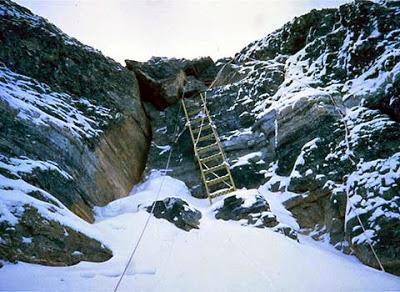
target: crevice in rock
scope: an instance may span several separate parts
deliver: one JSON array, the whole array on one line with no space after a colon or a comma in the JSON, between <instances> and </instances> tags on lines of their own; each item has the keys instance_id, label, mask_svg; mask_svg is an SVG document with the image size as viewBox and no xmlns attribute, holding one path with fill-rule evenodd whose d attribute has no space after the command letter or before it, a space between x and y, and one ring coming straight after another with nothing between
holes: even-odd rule
<instances>
[{"instance_id":1,"label":"crevice in rock","mask_svg":"<svg viewBox=\"0 0 400 292\"><path fill-rule=\"evenodd\" d=\"M190 137L185 129L185 120L182 108L179 115L179 101L182 97L189 98L207 90L207 86L215 79L218 69L210 57L192 60L154 57L146 62L139 62L126 60L127 69L133 71L137 77L142 105L150 123L151 131L150 150L146 166L145 176L154 170L164 169L169 155L170 146L174 147L171 158L170 169L172 170L168 174L185 182L191 190L192 195L199 197L204 197L204 192L198 166L194 156L193 147ZM172 146L176 124L178 127L178 131L181 135L176 144Z\"/></svg>"}]
</instances>

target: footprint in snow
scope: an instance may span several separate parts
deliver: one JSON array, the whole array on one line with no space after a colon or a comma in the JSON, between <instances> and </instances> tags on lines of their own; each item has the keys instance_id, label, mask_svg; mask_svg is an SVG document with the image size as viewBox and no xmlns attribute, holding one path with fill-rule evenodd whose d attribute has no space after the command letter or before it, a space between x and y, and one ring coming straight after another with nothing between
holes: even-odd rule
<instances>
[{"instance_id":1,"label":"footprint in snow","mask_svg":"<svg viewBox=\"0 0 400 292\"><path fill-rule=\"evenodd\" d=\"M80 276L83 278L93 278L97 275L94 273L82 273Z\"/></svg>"},{"instance_id":2,"label":"footprint in snow","mask_svg":"<svg viewBox=\"0 0 400 292\"><path fill-rule=\"evenodd\" d=\"M103 276L108 277L115 277L113 278L118 277L122 274L118 272L105 272L107 273L102 273Z\"/></svg>"},{"instance_id":3,"label":"footprint in snow","mask_svg":"<svg viewBox=\"0 0 400 292\"><path fill-rule=\"evenodd\" d=\"M127 228L125 226L121 225L113 225L110 227L114 230L124 230Z\"/></svg>"}]
</instances>

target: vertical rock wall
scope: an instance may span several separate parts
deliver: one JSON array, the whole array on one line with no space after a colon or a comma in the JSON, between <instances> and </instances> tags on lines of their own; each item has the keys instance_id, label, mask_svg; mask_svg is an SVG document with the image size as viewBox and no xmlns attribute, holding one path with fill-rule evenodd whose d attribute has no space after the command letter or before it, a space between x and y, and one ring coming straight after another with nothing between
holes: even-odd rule
<instances>
[{"instance_id":1,"label":"vertical rock wall","mask_svg":"<svg viewBox=\"0 0 400 292\"><path fill-rule=\"evenodd\" d=\"M56 27L28 10L10 1L0 1L0 259L31 262L49 265L69 265L82 261L104 261L112 256L112 251L101 243L101 236L95 234L88 223L94 220L92 207L104 205L113 200L127 195L134 185L139 182L146 164L151 138L150 125L141 103L138 83L135 74L99 52L66 35Z\"/></svg>"}]
</instances>

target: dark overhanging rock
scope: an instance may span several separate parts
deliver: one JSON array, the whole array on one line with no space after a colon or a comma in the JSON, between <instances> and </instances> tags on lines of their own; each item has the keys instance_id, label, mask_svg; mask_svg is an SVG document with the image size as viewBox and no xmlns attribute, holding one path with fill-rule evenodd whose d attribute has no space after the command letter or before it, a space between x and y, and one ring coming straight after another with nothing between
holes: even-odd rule
<instances>
[{"instance_id":1,"label":"dark overhanging rock","mask_svg":"<svg viewBox=\"0 0 400 292\"><path fill-rule=\"evenodd\" d=\"M141 63L127 60L126 63L128 69L134 71L139 83L140 92L142 101L149 102L155 106L159 111L163 111L167 107L177 102L180 95L181 88L184 86L185 74L181 70L174 72L174 75L170 76L164 76L160 79L157 79L157 76L151 75L151 72L146 71L146 66Z\"/></svg>"},{"instance_id":2,"label":"dark overhanging rock","mask_svg":"<svg viewBox=\"0 0 400 292\"><path fill-rule=\"evenodd\" d=\"M147 174L155 169L164 169L170 150L161 150L173 145L170 167L171 171L169 174L185 182L194 197L205 197L205 193L197 163L194 156L193 147L189 133L185 128L186 123L182 109L180 109L179 100L184 94L184 98L196 97L200 92L204 92L208 88L207 85L215 78L217 71L216 66L210 57L201 58L192 60L169 58L154 57L146 62L140 62L129 60L125 60L127 68L135 73L138 79L142 100L152 127L152 141L145 173ZM174 138L176 124L180 135L175 145Z\"/></svg>"},{"instance_id":3,"label":"dark overhanging rock","mask_svg":"<svg viewBox=\"0 0 400 292\"><path fill-rule=\"evenodd\" d=\"M176 103L185 91L186 97L195 95L206 90L208 85L213 81L217 73L217 69L213 60L209 57L205 57L192 60L158 57L154 57L146 62L141 62L130 60L125 60L126 68L134 72L138 78L141 95L143 101L152 103L158 110L162 111L167 107Z\"/></svg>"}]
</instances>

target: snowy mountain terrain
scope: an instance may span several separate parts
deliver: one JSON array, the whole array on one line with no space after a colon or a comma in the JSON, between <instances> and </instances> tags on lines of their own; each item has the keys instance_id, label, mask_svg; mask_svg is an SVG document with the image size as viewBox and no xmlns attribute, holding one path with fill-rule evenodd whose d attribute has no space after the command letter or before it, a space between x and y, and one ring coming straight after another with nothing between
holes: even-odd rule
<instances>
[{"instance_id":1,"label":"snowy mountain terrain","mask_svg":"<svg viewBox=\"0 0 400 292\"><path fill-rule=\"evenodd\" d=\"M379 2L357 1L334 9L315 10L286 24L282 28L245 48L234 57L219 60L216 65L220 69L212 89L207 91L208 106L223 143L236 183L239 187L256 188L264 184L272 194L268 198L282 200L285 208L293 214L300 227L300 233L309 235L318 240L326 241L345 253L355 254L362 262L378 268L379 264L369 245L374 246L380 259L387 270L398 274L399 261L400 203L399 191L400 167L399 85L400 69L399 55L400 1ZM187 182L194 195L201 187L201 178L193 174L196 167L188 133L183 133L178 142L171 174ZM165 138L165 133L172 135L178 105L160 114L155 113L152 117L154 143L159 146L171 145L171 139ZM161 168L167 156L153 145L147 168ZM152 66L161 71L167 66L159 63ZM165 130L163 135L156 131Z\"/></svg>"},{"instance_id":2,"label":"snowy mountain terrain","mask_svg":"<svg viewBox=\"0 0 400 292\"><path fill-rule=\"evenodd\" d=\"M127 60L125 67L65 34L46 20L9 0L0 0L0 290L85 291L110 291L116 287L136 243L140 243L118 291L400 291L400 79L400 1L356 1L334 9L313 10L292 20L280 29L249 45L233 57L214 61L209 56L193 60L155 57L146 62ZM209 205L179 99L195 103L200 92L205 92L207 103L227 157L238 191L218 198ZM142 237L142 230L149 218L149 224Z\"/></svg>"},{"instance_id":3,"label":"snowy mountain terrain","mask_svg":"<svg viewBox=\"0 0 400 292\"><path fill-rule=\"evenodd\" d=\"M81 218L91 223L94 219L92 208L106 204L112 200L127 195L134 184L140 180L145 163L150 136L146 117L141 105L136 78L121 65L105 57L99 52L69 37L44 19L10 1L0 1L0 195L0 257L13 262L18 260L51 265L70 265L82 260L103 261L112 256L112 251L98 241L92 233L82 232L90 225ZM117 140L120 134L124 133L125 140Z\"/></svg>"},{"instance_id":4,"label":"snowy mountain terrain","mask_svg":"<svg viewBox=\"0 0 400 292\"><path fill-rule=\"evenodd\" d=\"M344 255L325 244L317 243L305 236L300 237L300 243L268 230L246 226L246 222L237 222L216 220L214 216L215 209L221 202L217 202L211 207L206 200L193 198L184 183L168 176L153 175L147 182L137 187L132 195L112 202L108 206L96 209L97 217L92 229L103 235L102 239L113 251L114 257L105 263L94 263L84 262L71 267L55 268L22 263L15 265L6 265L0 274L0 281L2 290L112 291L131 251L132 245L138 238L148 213L142 208L156 199L161 185L160 200L170 197L177 197L189 202L191 207L201 210L203 217L200 221L200 229L188 232L181 230L164 220L153 219L146 233L134 259L120 287L120 291L324 291L369 291L398 290L400 286L399 278L362 265L353 257ZM250 201L252 196L244 194Z\"/></svg>"},{"instance_id":5,"label":"snowy mountain terrain","mask_svg":"<svg viewBox=\"0 0 400 292\"><path fill-rule=\"evenodd\" d=\"M289 197L284 204L295 216L303 230L307 229L318 238L326 240L341 250L353 253L369 266L379 266L368 244L373 244L387 269L398 274L400 217L399 181L400 177L400 128L399 124L400 56L399 30L400 26L400 2L394 1L375 3L367 1L357 1L334 9L313 11L290 22L281 29L243 49L221 73L220 84L227 84L210 91L210 108L216 112L227 99L236 100L228 110L230 114L223 114L214 118L219 127L230 126L225 135L227 149L238 144L244 135L244 142L252 140L254 151L261 151L260 155L246 166L242 166L235 172L239 177L244 173L259 173L261 182L270 178L270 192ZM227 119L234 119L241 122L233 128ZM235 72L237 80L229 82L225 80ZM248 155L248 147L243 147L243 154Z\"/></svg>"}]
</instances>

